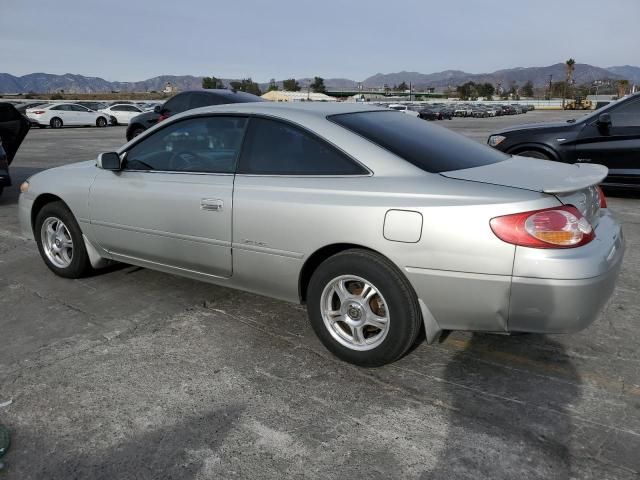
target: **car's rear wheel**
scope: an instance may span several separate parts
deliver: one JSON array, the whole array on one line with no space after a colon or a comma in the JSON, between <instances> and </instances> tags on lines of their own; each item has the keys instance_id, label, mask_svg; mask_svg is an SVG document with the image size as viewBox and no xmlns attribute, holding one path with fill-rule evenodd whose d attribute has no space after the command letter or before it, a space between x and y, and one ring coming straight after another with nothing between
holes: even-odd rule
<instances>
[{"instance_id":1,"label":"car's rear wheel","mask_svg":"<svg viewBox=\"0 0 640 480\"><path fill-rule=\"evenodd\" d=\"M131 134L131 138L134 138L143 133L145 129L142 127L136 126L138 127L133 128Z\"/></svg>"},{"instance_id":2,"label":"car's rear wheel","mask_svg":"<svg viewBox=\"0 0 640 480\"><path fill-rule=\"evenodd\" d=\"M308 290L308 311L312 327L326 348L343 360L363 367L376 367L398 360L415 342L421 329L421 315L416 296L406 277L387 259L369 250L353 249L336 254L324 261L312 275Z\"/></svg>"},{"instance_id":3,"label":"car's rear wheel","mask_svg":"<svg viewBox=\"0 0 640 480\"><path fill-rule=\"evenodd\" d=\"M81 230L73 215L62 201L57 201L45 205L38 213L36 217L34 232L39 251L47 267L59 276L70 278L80 278L91 271L91 266L85 246Z\"/></svg>"},{"instance_id":4,"label":"car's rear wheel","mask_svg":"<svg viewBox=\"0 0 640 480\"><path fill-rule=\"evenodd\" d=\"M516 155L521 156L539 159L547 160L551 160L550 156L540 151L536 150L522 150L524 151L517 152Z\"/></svg>"},{"instance_id":5,"label":"car's rear wheel","mask_svg":"<svg viewBox=\"0 0 640 480\"><path fill-rule=\"evenodd\" d=\"M50 124L51 128L61 128L63 125L63 123L61 119L57 117L55 117L50 120Z\"/></svg>"},{"instance_id":6,"label":"car's rear wheel","mask_svg":"<svg viewBox=\"0 0 640 480\"><path fill-rule=\"evenodd\" d=\"M96 121L96 126L102 128L107 126L107 120L103 117L99 117Z\"/></svg>"}]
</instances>

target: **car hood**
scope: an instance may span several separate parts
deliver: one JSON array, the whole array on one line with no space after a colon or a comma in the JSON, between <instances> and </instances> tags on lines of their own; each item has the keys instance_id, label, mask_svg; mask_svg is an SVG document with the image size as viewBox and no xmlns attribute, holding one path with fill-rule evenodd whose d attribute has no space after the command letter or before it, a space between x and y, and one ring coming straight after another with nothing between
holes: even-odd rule
<instances>
[{"instance_id":1,"label":"car hood","mask_svg":"<svg viewBox=\"0 0 640 480\"><path fill-rule=\"evenodd\" d=\"M516 126L504 128L492 134L502 134L519 131L544 129L553 130L565 129L570 128L577 123L557 122L549 122L545 123L539 123L518 125Z\"/></svg>"},{"instance_id":2,"label":"car hood","mask_svg":"<svg viewBox=\"0 0 640 480\"><path fill-rule=\"evenodd\" d=\"M608 173L608 168L598 164L571 164L514 156L506 160L485 166L440 173L441 175L449 178L517 188L553 194L573 192L600 183Z\"/></svg>"},{"instance_id":3,"label":"car hood","mask_svg":"<svg viewBox=\"0 0 640 480\"><path fill-rule=\"evenodd\" d=\"M11 164L22 142L26 136L30 126L30 121L17 111L13 105L6 103L0 103L0 135L3 147L7 155L8 164Z\"/></svg>"}]
</instances>

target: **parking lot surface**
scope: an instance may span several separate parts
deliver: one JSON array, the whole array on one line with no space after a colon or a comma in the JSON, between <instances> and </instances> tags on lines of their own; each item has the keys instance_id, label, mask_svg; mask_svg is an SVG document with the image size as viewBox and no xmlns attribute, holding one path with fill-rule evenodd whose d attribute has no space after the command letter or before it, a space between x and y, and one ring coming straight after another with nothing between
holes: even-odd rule
<instances>
[{"instance_id":1,"label":"parking lot surface","mask_svg":"<svg viewBox=\"0 0 640 480\"><path fill-rule=\"evenodd\" d=\"M0 406L0 422L11 428L13 443L0 478L30 479L115 478L255 478L588 479L638 479L640 474L640 309L639 200L628 194L609 197L609 204L623 224L628 249L614 296L600 318L588 329L575 335L535 335L505 336L454 332L441 343L420 345L395 364L367 371L338 361L323 348L309 327L304 307L122 264L81 281L56 278L40 259L34 242L21 238L17 222L17 184L40 169L95 157L98 152L112 150L124 143L124 127L31 130L11 167L15 185L0 198ZM536 111L517 116L436 122L480 141L502 126L570 118L581 113Z\"/></svg>"}]
</instances>

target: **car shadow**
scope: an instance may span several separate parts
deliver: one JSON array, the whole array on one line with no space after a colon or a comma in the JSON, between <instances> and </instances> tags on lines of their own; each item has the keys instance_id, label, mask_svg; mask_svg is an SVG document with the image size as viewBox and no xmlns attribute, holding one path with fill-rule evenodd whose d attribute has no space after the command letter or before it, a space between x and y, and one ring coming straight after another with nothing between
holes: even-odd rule
<instances>
[{"instance_id":1,"label":"car shadow","mask_svg":"<svg viewBox=\"0 0 640 480\"><path fill-rule=\"evenodd\" d=\"M447 340L463 346L446 366L444 377L450 408L446 441L434 468L423 473L422 480L467 479L504 479L525 478L570 479L572 470L570 444L574 431L569 410L579 398L581 379L562 345L542 335L520 335L512 337L474 333L468 341L455 338Z\"/></svg>"},{"instance_id":2,"label":"car shadow","mask_svg":"<svg viewBox=\"0 0 640 480\"><path fill-rule=\"evenodd\" d=\"M124 435L126 439L105 450L83 447L81 436L89 443L93 442L87 435L96 436L95 432L88 433L78 432L76 438L52 437L43 436L41 432L25 432L20 430L12 432L12 445L6 457L7 466L6 473L17 478L68 479L76 478L93 480L126 478L147 479L193 479L202 473L217 455L225 440L239 420L244 410L243 406L228 406L211 412L188 418L176 424L163 427L136 435ZM104 425L104 435L97 435L102 438L121 429L116 419L113 425Z\"/></svg>"}]
</instances>

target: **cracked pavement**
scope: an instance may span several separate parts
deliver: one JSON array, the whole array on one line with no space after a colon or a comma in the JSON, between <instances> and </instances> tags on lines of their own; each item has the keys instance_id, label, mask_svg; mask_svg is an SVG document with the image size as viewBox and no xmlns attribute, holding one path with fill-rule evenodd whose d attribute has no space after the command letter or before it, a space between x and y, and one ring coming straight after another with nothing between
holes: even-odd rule
<instances>
[{"instance_id":1,"label":"cracked pavement","mask_svg":"<svg viewBox=\"0 0 640 480\"><path fill-rule=\"evenodd\" d=\"M524 335L511 337L454 332L441 344L419 345L402 360L380 369L363 370L336 360L322 347L309 326L304 307L122 264L92 277L73 281L55 277L40 260L34 243L20 237L16 217L17 185L34 172L55 165L94 157L97 152L117 148L124 140L124 128L31 130L13 164L14 186L0 198L0 402L13 401L0 409L0 422L11 428L12 442L0 479L223 478L259 478L570 479L638 479L640 475L640 352L638 348L640 215L637 195L615 195L608 202L623 224L628 249L615 293L601 318L585 331L572 335ZM567 118L566 112L535 112L515 117L491 119L458 119L440 123L482 141L490 131L507 123Z\"/></svg>"}]
</instances>

